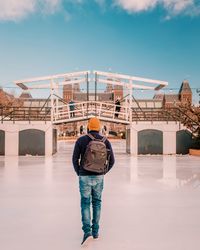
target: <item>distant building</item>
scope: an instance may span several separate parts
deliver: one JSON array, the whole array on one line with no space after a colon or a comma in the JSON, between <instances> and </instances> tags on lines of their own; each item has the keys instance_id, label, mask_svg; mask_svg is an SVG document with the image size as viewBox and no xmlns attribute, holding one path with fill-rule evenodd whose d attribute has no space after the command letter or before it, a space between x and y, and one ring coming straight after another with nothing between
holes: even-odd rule
<instances>
[{"instance_id":1,"label":"distant building","mask_svg":"<svg viewBox=\"0 0 200 250\"><path fill-rule=\"evenodd\" d=\"M181 104L179 95L177 94L165 94L163 100L163 106L166 107L170 107L179 106Z\"/></svg>"},{"instance_id":2,"label":"distant building","mask_svg":"<svg viewBox=\"0 0 200 250\"><path fill-rule=\"evenodd\" d=\"M155 100L162 100L163 104L163 107L171 107L183 105L191 105L192 103L192 92L188 81L186 80L185 79L182 83L180 88L178 94L157 94L152 98Z\"/></svg>"},{"instance_id":3,"label":"distant building","mask_svg":"<svg viewBox=\"0 0 200 250\"><path fill-rule=\"evenodd\" d=\"M158 100L163 101L164 95L165 94L155 94L153 98L153 100Z\"/></svg>"},{"instance_id":4,"label":"distant building","mask_svg":"<svg viewBox=\"0 0 200 250\"><path fill-rule=\"evenodd\" d=\"M82 102L87 101L87 97L88 97L90 101L94 101L95 99L95 93L93 92L89 92L88 96L87 95L87 93L81 91L80 87L81 86L77 83L73 84L67 84L63 86L63 98L65 102L69 102L71 100ZM96 96L96 100L99 101L113 101L117 99L117 98L122 99L123 99L123 86L117 85L107 84L105 91L103 93L97 91Z\"/></svg>"},{"instance_id":5,"label":"distant building","mask_svg":"<svg viewBox=\"0 0 200 250\"><path fill-rule=\"evenodd\" d=\"M72 98L73 100L73 88L71 84L67 84L63 86L63 100L67 102L69 102Z\"/></svg>"},{"instance_id":6,"label":"distant building","mask_svg":"<svg viewBox=\"0 0 200 250\"><path fill-rule=\"evenodd\" d=\"M188 81L186 80L184 80L179 91L180 102L184 105L185 104L192 104L192 92Z\"/></svg>"},{"instance_id":7,"label":"distant building","mask_svg":"<svg viewBox=\"0 0 200 250\"><path fill-rule=\"evenodd\" d=\"M141 99L133 100L133 108L153 108L172 107L181 105L192 104L192 93L189 82L186 80L184 80L181 85L178 94L155 94L153 99ZM107 84L104 92L98 92L97 90L96 99L97 101L108 102L114 102L118 98L122 100L124 95L123 86L110 84ZM71 99L72 100L80 102L83 101L87 101L87 93L82 91L78 82L74 84L67 84L63 86L63 100L68 103ZM25 107L26 106L50 106L50 100L33 98L29 91L25 90L20 95L19 99L23 101ZM90 91L89 96L89 100L94 102L95 98L95 93ZM1 87L0 92L5 94ZM12 96L6 93L7 98ZM46 105L45 104L46 101Z\"/></svg>"},{"instance_id":8,"label":"distant building","mask_svg":"<svg viewBox=\"0 0 200 250\"><path fill-rule=\"evenodd\" d=\"M19 97L21 99L31 99L32 97L31 93L27 90L23 90L23 91Z\"/></svg>"},{"instance_id":9,"label":"distant building","mask_svg":"<svg viewBox=\"0 0 200 250\"><path fill-rule=\"evenodd\" d=\"M113 91L114 95L114 100L119 99L117 98L122 99L123 99L123 86L118 85L114 85Z\"/></svg>"}]
</instances>

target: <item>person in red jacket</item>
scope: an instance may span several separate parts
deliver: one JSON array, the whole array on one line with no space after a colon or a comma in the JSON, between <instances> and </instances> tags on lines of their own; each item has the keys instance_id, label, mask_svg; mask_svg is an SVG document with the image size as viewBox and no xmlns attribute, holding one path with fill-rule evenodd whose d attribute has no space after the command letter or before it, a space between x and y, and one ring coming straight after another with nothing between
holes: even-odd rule
<instances>
[{"instance_id":1,"label":"person in red jacket","mask_svg":"<svg viewBox=\"0 0 200 250\"><path fill-rule=\"evenodd\" d=\"M98 240L99 234L99 224L101 209L101 199L104 182L104 174L100 173L95 173L84 169L84 156L88 145L91 141L93 137L98 140L102 140L104 138L99 134L100 128L100 122L98 118L94 117L89 120L88 125L89 135L91 136L86 135L79 137L75 144L72 159L73 164L75 172L79 177L79 185L81 200L82 229L84 233L83 239L81 245L85 245L93 238ZM108 156L109 160L107 168L107 173L113 166L115 161L113 152L111 144L107 138L104 143L105 143L107 149L108 149L109 154ZM92 203L93 217L91 222L91 214L90 207Z\"/></svg>"}]
</instances>

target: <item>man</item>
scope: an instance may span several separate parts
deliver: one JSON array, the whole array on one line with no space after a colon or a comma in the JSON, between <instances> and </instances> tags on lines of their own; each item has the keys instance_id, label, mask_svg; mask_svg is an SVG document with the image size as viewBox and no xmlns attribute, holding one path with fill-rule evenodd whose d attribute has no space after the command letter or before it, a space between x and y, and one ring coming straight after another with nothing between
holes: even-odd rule
<instances>
[{"instance_id":1,"label":"man","mask_svg":"<svg viewBox=\"0 0 200 250\"><path fill-rule=\"evenodd\" d=\"M75 108L75 104L73 100L70 100L69 105L70 113L70 117L72 117L70 118L75 117L75 111L74 113Z\"/></svg>"},{"instance_id":2,"label":"man","mask_svg":"<svg viewBox=\"0 0 200 250\"><path fill-rule=\"evenodd\" d=\"M118 118L119 116L119 115L121 108L120 104L120 100L118 97L116 101L115 102L115 106L116 104L115 109L115 118Z\"/></svg>"},{"instance_id":3,"label":"man","mask_svg":"<svg viewBox=\"0 0 200 250\"><path fill-rule=\"evenodd\" d=\"M109 159L106 173L111 169L114 164L114 156L110 142L104 137L99 134L100 128L100 122L98 118L94 117L89 120L88 125L89 134L82 136L76 141L75 145L72 159L74 168L76 172L79 177L79 185L81 200L82 229L84 233L83 240L81 245L85 245L93 238L98 240L99 234L99 224L101 208L101 197L103 188L104 180L104 173L97 173L90 171L84 169L85 165L84 164L84 157L88 149L88 145L90 145L92 140L95 138L95 141L101 141L105 143L105 147L109 153L106 157ZM91 220L90 205L92 204L93 214L92 223L91 225Z\"/></svg>"}]
</instances>

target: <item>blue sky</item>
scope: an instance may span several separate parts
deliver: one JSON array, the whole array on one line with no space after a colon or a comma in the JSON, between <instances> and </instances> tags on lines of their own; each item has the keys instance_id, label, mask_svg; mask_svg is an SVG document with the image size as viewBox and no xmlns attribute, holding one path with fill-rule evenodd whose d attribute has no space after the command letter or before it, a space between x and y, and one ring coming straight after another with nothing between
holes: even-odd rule
<instances>
[{"instance_id":1,"label":"blue sky","mask_svg":"<svg viewBox=\"0 0 200 250\"><path fill-rule=\"evenodd\" d=\"M95 0L43 0L0 0L0 46L1 50L0 63L0 85L4 87L11 86L14 80L37 76L83 70L99 70L115 72L156 79L169 81L169 88L173 88L175 93L185 78L189 80L192 88L200 88L200 1L188 0ZM194 101L198 101L197 94Z\"/></svg>"}]
</instances>

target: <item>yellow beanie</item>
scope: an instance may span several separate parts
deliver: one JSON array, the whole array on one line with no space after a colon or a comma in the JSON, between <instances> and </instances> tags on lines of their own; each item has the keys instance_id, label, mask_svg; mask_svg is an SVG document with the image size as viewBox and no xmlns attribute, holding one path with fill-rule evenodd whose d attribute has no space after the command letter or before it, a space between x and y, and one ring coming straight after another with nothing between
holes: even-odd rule
<instances>
[{"instance_id":1,"label":"yellow beanie","mask_svg":"<svg viewBox=\"0 0 200 250\"><path fill-rule=\"evenodd\" d=\"M90 132L92 130L96 131L100 131L100 120L98 118L94 117L93 117L89 120L88 124L88 128Z\"/></svg>"}]
</instances>

